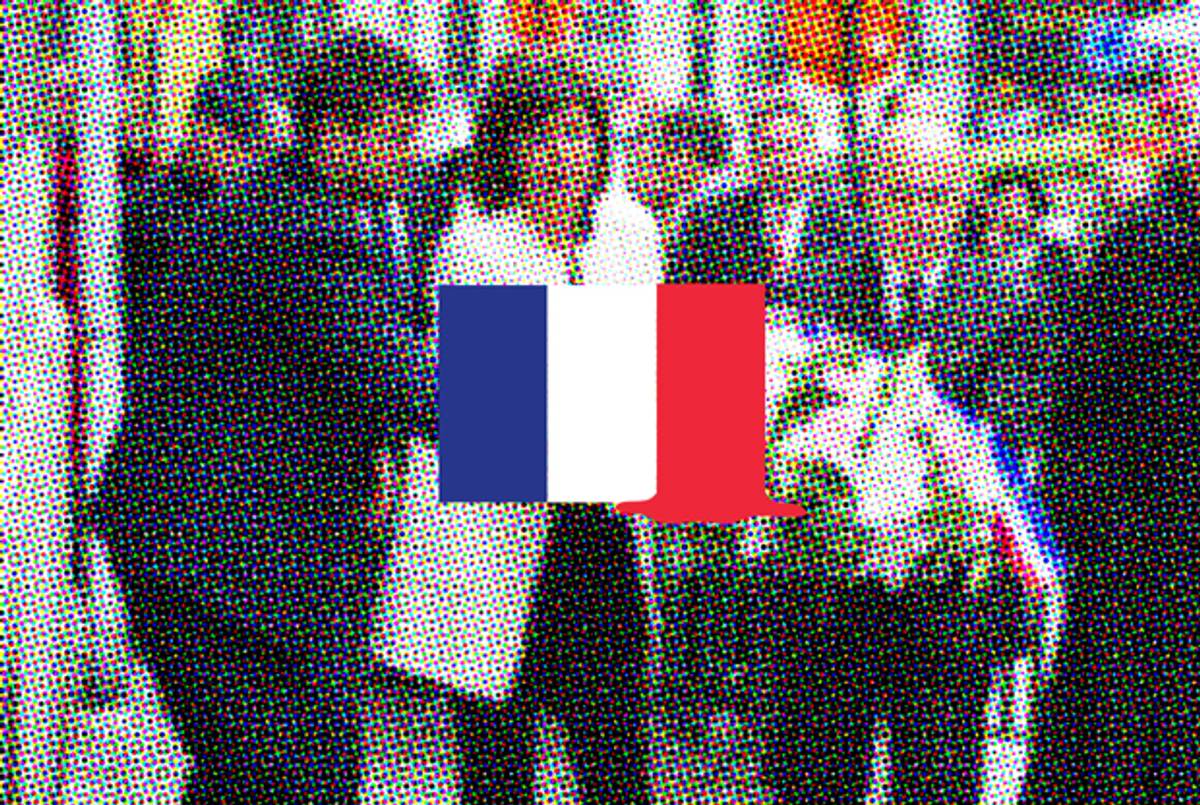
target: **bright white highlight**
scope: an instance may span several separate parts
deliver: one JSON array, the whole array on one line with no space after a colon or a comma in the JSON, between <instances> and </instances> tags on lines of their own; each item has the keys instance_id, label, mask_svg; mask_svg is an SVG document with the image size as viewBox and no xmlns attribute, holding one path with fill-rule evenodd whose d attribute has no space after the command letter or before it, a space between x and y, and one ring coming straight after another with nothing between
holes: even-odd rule
<instances>
[{"instance_id":1,"label":"bright white highlight","mask_svg":"<svg viewBox=\"0 0 1200 805\"><path fill-rule=\"evenodd\" d=\"M568 502L612 502L645 500L654 496L656 490L657 356L657 287L557 286L548 289L547 360L548 500Z\"/></svg>"}]
</instances>

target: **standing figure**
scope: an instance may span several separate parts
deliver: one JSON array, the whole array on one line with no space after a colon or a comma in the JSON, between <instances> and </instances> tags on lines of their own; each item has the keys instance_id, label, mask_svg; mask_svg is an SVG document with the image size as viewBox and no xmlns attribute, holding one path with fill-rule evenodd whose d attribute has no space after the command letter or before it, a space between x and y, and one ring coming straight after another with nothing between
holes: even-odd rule
<instances>
[{"instance_id":1,"label":"standing figure","mask_svg":"<svg viewBox=\"0 0 1200 805\"><path fill-rule=\"evenodd\" d=\"M1195 722L1200 708L1195 612L1200 600L1196 492L1200 485L1200 413L1196 367L1200 360L1200 92L1193 84L1179 93L1176 123L1179 148L1175 165L1162 178L1154 200L1117 223L1100 248L1094 268L1072 305L1073 346L1060 363L1045 484L1053 517L1072 560L1065 634L1054 682L1046 691L1026 798L1029 803L1193 803L1200 792L1200 746Z\"/></svg>"},{"instance_id":2,"label":"standing figure","mask_svg":"<svg viewBox=\"0 0 1200 805\"><path fill-rule=\"evenodd\" d=\"M985 716L993 668L1016 651L1005 569L979 589L968 589L964 570L939 579L914 572L902 583L861 566L854 575L821 582L815 577L775 616L780 679L785 683L779 744L766 769L781 803L860 803L868 793L877 727L889 726L891 802L973 805L981 796ZM847 268L847 276L877 285L864 289L859 301L874 300L875 310L861 310L858 320L881 322L883 344L903 346L936 333L927 330L934 290L964 259L958 246L969 188L965 149L949 124L934 115L907 110L889 122L870 156L864 211L879 251L870 257L875 269Z\"/></svg>"},{"instance_id":3,"label":"standing figure","mask_svg":"<svg viewBox=\"0 0 1200 805\"><path fill-rule=\"evenodd\" d=\"M1047 390L1065 339L1063 303L1077 277L1067 251L1040 232L1038 222L1049 212L1045 192L1034 177L1018 170L1004 170L986 178L972 231L967 232L963 260L941 281L932 314L936 345L935 366L942 389L962 408L992 425L1023 460L1030 477L1037 478L1050 402Z\"/></svg>"},{"instance_id":4,"label":"standing figure","mask_svg":"<svg viewBox=\"0 0 1200 805\"><path fill-rule=\"evenodd\" d=\"M404 367L412 337L414 282L405 247L387 227L386 205L410 183L413 135L427 98L427 78L404 56L370 37L345 37L312 53L299 92L302 143L283 165L247 187L199 198L164 215L160 210L126 255L128 408L89 520L109 542L129 606L135 641L159 680L168 709L194 761L186 798L191 803L349 803L355 801L360 765L360 708L368 611L379 583L387 540L372 515L378 453L409 421Z\"/></svg>"},{"instance_id":5,"label":"standing figure","mask_svg":"<svg viewBox=\"0 0 1200 805\"><path fill-rule=\"evenodd\" d=\"M605 505L551 505L545 547L514 692L504 702L466 694L457 696L464 804L533 803L536 762L533 729L541 712L565 727L568 755L587 805L641 805L649 802L644 715L647 680L648 619L639 579L635 539L630 524ZM609 176L611 133L608 112L599 91L587 76L560 62L513 58L501 64L490 84L477 129L472 203L464 205L436 263L439 284L584 285L599 278L586 258L597 204ZM470 551L469 533L462 538L464 550Z\"/></svg>"}]
</instances>

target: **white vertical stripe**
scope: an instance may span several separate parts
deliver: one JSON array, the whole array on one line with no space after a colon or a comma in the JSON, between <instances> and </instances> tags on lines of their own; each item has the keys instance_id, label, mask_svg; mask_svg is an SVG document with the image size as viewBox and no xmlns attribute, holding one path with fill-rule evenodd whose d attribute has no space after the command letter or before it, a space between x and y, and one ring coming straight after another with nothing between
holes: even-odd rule
<instances>
[{"instance_id":1,"label":"white vertical stripe","mask_svg":"<svg viewBox=\"0 0 1200 805\"><path fill-rule=\"evenodd\" d=\"M9 803L57 803L58 754L72 711L68 688L75 680L68 673L76 667L81 637L69 576L70 543L68 416L68 321L52 290L53 217L48 138L21 121L22 115L36 116L39 99L32 89L40 73L31 36L37 29L37 6L16 5L0 23L0 71L30 105L23 109L0 102L0 140L10 148L0 153L0 756L0 782Z\"/></svg>"},{"instance_id":2,"label":"white vertical stripe","mask_svg":"<svg viewBox=\"0 0 1200 805\"><path fill-rule=\"evenodd\" d=\"M85 477L90 486L98 481L104 459L116 440L123 398L121 317L118 262L121 191L118 176L118 156L120 93L118 78L117 4L111 0L89 0L78 4L77 19L82 87L79 103L80 124L79 173L79 292L84 339L83 354Z\"/></svg>"},{"instance_id":3,"label":"white vertical stripe","mask_svg":"<svg viewBox=\"0 0 1200 805\"><path fill-rule=\"evenodd\" d=\"M617 287L598 286L576 287L549 287L547 332L548 342L548 500L568 502L622 502L650 499L656 491L657 337L657 291L655 286Z\"/></svg>"}]
</instances>

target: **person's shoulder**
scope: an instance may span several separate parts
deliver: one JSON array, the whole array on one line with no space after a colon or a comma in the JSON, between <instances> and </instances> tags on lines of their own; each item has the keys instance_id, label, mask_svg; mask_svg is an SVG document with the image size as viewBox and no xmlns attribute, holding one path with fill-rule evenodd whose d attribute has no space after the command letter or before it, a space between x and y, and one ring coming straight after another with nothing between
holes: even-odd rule
<instances>
[{"instance_id":1,"label":"person's shoulder","mask_svg":"<svg viewBox=\"0 0 1200 805\"><path fill-rule=\"evenodd\" d=\"M411 172L400 196L421 209L446 209L463 188L469 167L468 156L462 153L454 152L443 156L434 161L418 165Z\"/></svg>"},{"instance_id":2,"label":"person's shoulder","mask_svg":"<svg viewBox=\"0 0 1200 805\"><path fill-rule=\"evenodd\" d=\"M1113 217L1114 222L1109 231L1110 239L1116 242L1123 242L1133 247L1160 247L1163 241L1174 238L1187 226L1195 223L1196 213L1196 193L1191 188L1188 179L1177 171L1168 171L1159 180L1153 193L1137 203L1122 208Z\"/></svg>"},{"instance_id":3,"label":"person's shoulder","mask_svg":"<svg viewBox=\"0 0 1200 805\"><path fill-rule=\"evenodd\" d=\"M1091 284L1118 281L1121 277L1137 271L1161 249L1163 232L1160 208L1152 202L1116 212L1098 244L1090 268Z\"/></svg>"},{"instance_id":4,"label":"person's shoulder","mask_svg":"<svg viewBox=\"0 0 1200 805\"><path fill-rule=\"evenodd\" d=\"M738 184L721 188L701 200L701 206L714 215L727 219L738 219L762 213L763 204L762 192L755 184Z\"/></svg>"},{"instance_id":5,"label":"person's shoulder","mask_svg":"<svg viewBox=\"0 0 1200 805\"><path fill-rule=\"evenodd\" d=\"M1046 237L1039 242L1038 267L1042 281L1052 286L1062 284L1078 273L1076 256L1070 245L1056 238Z\"/></svg>"},{"instance_id":6,"label":"person's shoulder","mask_svg":"<svg viewBox=\"0 0 1200 805\"><path fill-rule=\"evenodd\" d=\"M293 159L272 163L243 185L243 192L233 212L240 224L252 237L269 240L275 248L310 248L312 244L329 243L332 247L348 238L345 219L338 215L329 194L309 168Z\"/></svg>"},{"instance_id":7,"label":"person's shoulder","mask_svg":"<svg viewBox=\"0 0 1200 805\"><path fill-rule=\"evenodd\" d=\"M761 194L755 186L739 184L731 187L721 187L714 191L707 192L690 203L682 215L681 240L685 242L699 239L711 246L714 239L729 236L735 237L754 222L761 219L763 206Z\"/></svg>"},{"instance_id":8,"label":"person's shoulder","mask_svg":"<svg viewBox=\"0 0 1200 805\"><path fill-rule=\"evenodd\" d=\"M195 175L179 166L171 165L162 167L127 181L125 188L126 195L125 202L127 209L138 211L148 217L153 217L163 221L181 217L195 209L216 192L215 185L201 180Z\"/></svg>"},{"instance_id":9,"label":"person's shoulder","mask_svg":"<svg viewBox=\"0 0 1200 805\"><path fill-rule=\"evenodd\" d=\"M470 168L470 154L468 150L460 149L439 156L435 159L417 168L414 173L419 184L441 186L447 184L461 182L466 176Z\"/></svg>"}]
</instances>

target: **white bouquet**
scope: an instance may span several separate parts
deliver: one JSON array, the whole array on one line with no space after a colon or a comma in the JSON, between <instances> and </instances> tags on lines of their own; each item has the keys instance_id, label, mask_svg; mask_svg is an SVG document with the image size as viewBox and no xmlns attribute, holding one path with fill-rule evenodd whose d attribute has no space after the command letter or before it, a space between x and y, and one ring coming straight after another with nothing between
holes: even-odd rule
<instances>
[{"instance_id":1,"label":"white bouquet","mask_svg":"<svg viewBox=\"0 0 1200 805\"><path fill-rule=\"evenodd\" d=\"M816 341L802 338L783 328L769 329L768 359L770 483L775 498L803 503L810 512L809 522L781 530L784 542L789 536L800 549L801 559L835 575L877 579L895 589L915 580L948 580L965 576L967 585L978 586L989 577L995 557L993 519L1007 491L992 459L988 435L940 399L928 372L928 345L919 345L904 353L884 356L849 338L833 336Z\"/></svg>"}]
</instances>

